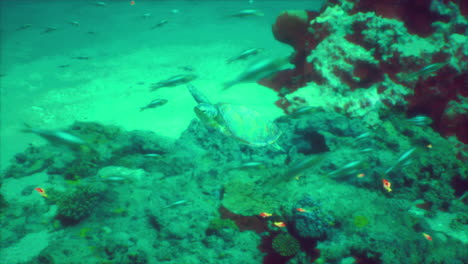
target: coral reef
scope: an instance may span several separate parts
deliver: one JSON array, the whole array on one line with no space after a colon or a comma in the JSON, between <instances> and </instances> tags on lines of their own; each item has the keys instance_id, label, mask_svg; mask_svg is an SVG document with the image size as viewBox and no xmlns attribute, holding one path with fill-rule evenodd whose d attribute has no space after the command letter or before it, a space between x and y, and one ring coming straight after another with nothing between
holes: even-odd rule
<instances>
[{"instance_id":1,"label":"coral reef","mask_svg":"<svg viewBox=\"0 0 468 264\"><path fill-rule=\"evenodd\" d=\"M392 1L341 0L327 2L320 13L308 16L308 32L304 33L305 12L286 12L278 16L277 22L273 27L274 36L280 41L293 46L295 51L291 60L296 69L279 72L275 78L258 82L278 91L281 98L276 104L289 113L304 106L322 107L360 118L369 126L375 126L387 111L397 111L412 116L424 114L431 117L434 122L431 127L445 136L455 135L464 143L468 142L466 127L468 127L466 99L468 95L466 80L468 75L466 71L468 64L463 58L468 56L467 39L468 22L460 12L460 7L453 1L420 1L416 4L411 1L403 1L396 6ZM441 65L441 69L436 69L437 62ZM304 49L304 41L310 45ZM418 16L407 15L416 12ZM288 30L282 28L293 28Z\"/></svg>"},{"instance_id":2,"label":"coral reef","mask_svg":"<svg viewBox=\"0 0 468 264\"><path fill-rule=\"evenodd\" d=\"M43 217L27 217L30 224L21 232L37 231L43 221L55 229L75 230L76 236L97 245L90 254L98 255L107 260L125 263L140 250L147 252L147 248L155 248L155 259L170 262L176 254L174 247L190 250L201 246L207 252L205 256L196 256L207 263L239 262L245 249L258 263L266 252L265 259L282 255L274 252L273 240L279 233L287 232L301 243L301 248L295 256L283 257L297 262L299 259L315 259L318 253L313 250L317 243L322 260L336 263L351 256L357 259L375 261L412 259L412 261L425 261L426 259L441 259L448 255L454 259L461 258L461 252L454 251L425 258L410 255L409 250L402 250L406 242L398 240L401 233L416 245L410 250L417 250L427 255L429 248L420 233L427 232L435 238L450 241L449 247L458 247L456 235L466 226L466 217L460 212L467 210L463 199L464 187L455 186L454 182L466 182L467 168L455 158L456 152L451 143L426 126L419 127L406 122L401 122L401 116L387 115L385 121L371 130L359 120L342 113L334 113L320 107L299 116L290 115L278 119L278 124L284 133L279 142L286 152L278 152L267 148L248 148L194 121L174 144L159 144L160 139L150 133L132 131L128 132L91 123L80 123L80 128L91 127L103 134L109 132L117 138L115 142L102 137L103 142L95 146L93 165L84 165L85 172L80 172L80 165L70 170L65 164L78 164L88 160L86 155L53 152L52 165L31 176L3 178L2 194L8 204L15 200L15 207L4 207L4 217L14 217L26 211L36 216L42 212L47 212ZM418 150L411 157L411 165L396 167L385 176L392 183L393 192L383 192L381 182L382 172L395 165L401 154L416 146ZM61 256L53 251L62 252L64 248L77 246L71 244L52 245L42 256L45 259ZM30 182L54 182L43 185L49 196L46 199L37 194ZM254 170L241 169L242 161L262 161L262 166ZM48 145L40 147L36 158L52 155L45 150L54 150ZM426 209L415 213L411 202L419 199ZM65 181L65 175L73 170L76 175L83 175L77 181ZM434 227L444 219L453 229L440 230ZM319 161L300 166L301 161L322 155ZM7 241L15 243L18 240L13 233L7 233ZM18 181L30 181L17 190L12 190ZM446 210L450 217L441 218L437 210ZM122 221L133 221L129 230L122 226ZM274 222L286 222L286 227L279 228L273 225ZM349 163L358 162L352 169L341 169ZM249 244L239 247L242 239L251 239ZM115 239L119 232L119 244L104 242ZM20 203L16 202L19 195L29 197ZM206 246L219 245L224 253ZM273 215L267 219L258 216L264 212ZM54 216L62 221L62 226L53 223ZM184 256L176 256L178 262L184 262ZM6 224L11 227L17 225L16 220ZM88 176L86 166L93 166ZM92 223L105 223L106 226L96 226ZM358 179L356 175L361 173L366 176ZM131 201L128 197L141 197ZM87 135L88 139L100 136ZM41 206L34 205L40 200Z\"/></svg>"}]
</instances>

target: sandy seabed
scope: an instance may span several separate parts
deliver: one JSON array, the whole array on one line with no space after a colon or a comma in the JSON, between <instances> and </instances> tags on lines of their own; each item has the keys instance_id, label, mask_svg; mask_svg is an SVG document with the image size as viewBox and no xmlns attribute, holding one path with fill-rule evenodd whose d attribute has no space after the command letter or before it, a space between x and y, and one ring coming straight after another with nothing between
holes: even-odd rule
<instances>
[{"instance_id":1,"label":"sandy seabed","mask_svg":"<svg viewBox=\"0 0 468 264\"><path fill-rule=\"evenodd\" d=\"M151 84L174 75L188 73L180 67L190 66L198 77L192 84L204 91L214 101L237 103L247 105L272 118L281 115L281 110L273 105L277 98L276 93L255 83L240 84L225 91L221 89L223 83L235 77L248 65L249 60L226 65L226 60L249 48L265 48L264 57L288 55L292 49L274 40L271 31L271 25L282 9L316 9L319 4L302 1L255 1L251 4L247 1L218 2L214 1L137 1L133 6L127 1L111 1L104 7L96 6L93 2L73 1L2 1L0 82L1 86L1 130L0 165L3 170L13 155L21 151L29 144L44 144L43 140L37 136L19 132L25 123L35 127L50 129L64 128L76 121L89 121L120 126L128 130L140 129L153 131L173 139L177 138L195 116L192 110L195 103L184 85L160 89L154 92L148 91ZM264 17L230 18L225 16L247 8L254 8L266 12ZM141 112L139 108L156 98L165 98L169 102L162 107ZM160 20L169 20L165 26L152 29ZM48 27L57 29L46 33ZM76 57L89 57L85 61Z\"/></svg>"}]
</instances>

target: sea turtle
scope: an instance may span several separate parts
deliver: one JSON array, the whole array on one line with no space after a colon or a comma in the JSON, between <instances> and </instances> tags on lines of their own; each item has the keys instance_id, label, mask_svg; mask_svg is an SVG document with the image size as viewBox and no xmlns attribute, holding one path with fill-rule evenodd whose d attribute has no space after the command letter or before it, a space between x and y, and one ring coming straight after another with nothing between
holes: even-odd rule
<instances>
[{"instance_id":1,"label":"sea turtle","mask_svg":"<svg viewBox=\"0 0 468 264\"><path fill-rule=\"evenodd\" d=\"M212 104L205 95L200 92L197 88L192 85L188 85L188 89L198 104L194 109L195 113L201 121L207 125L215 128L224 134L250 146L259 147L270 145L280 150L283 150L277 143L278 138L281 136L281 132L274 122L265 119L257 112L250 109L245 106L226 103L222 103Z\"/></svg>"}]
</instances>

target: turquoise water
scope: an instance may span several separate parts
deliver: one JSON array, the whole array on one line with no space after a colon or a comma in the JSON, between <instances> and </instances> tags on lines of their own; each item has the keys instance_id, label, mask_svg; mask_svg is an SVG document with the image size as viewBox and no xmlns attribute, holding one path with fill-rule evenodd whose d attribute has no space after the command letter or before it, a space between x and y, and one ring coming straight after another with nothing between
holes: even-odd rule
<instances>
[{"instance_id":1,"label":"turquoise water","mask_svg":"<svg viewBox=\"0 0 468 264\"><path fill-rule=\"evenodd\" d=\"M405 2L396 7L391 1L331 1L327 4L317 1L1 1L0 114L1 222L0 263L172 263L177 264L200 263L468 263L467 242L467 99L468 94L466 6L454 0L451 4Z\"/></svg>"}]
</instances>

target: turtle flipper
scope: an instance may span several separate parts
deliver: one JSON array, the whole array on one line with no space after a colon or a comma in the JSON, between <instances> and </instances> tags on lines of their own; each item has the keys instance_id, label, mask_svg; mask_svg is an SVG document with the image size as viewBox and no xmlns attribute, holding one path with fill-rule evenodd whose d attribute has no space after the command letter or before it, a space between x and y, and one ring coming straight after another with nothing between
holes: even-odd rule
<instances>
[{"instance_id":1,"label":"turtle flipper","mask_svg":"<svg viewBox=\"0 0 468 264\"><path fill-rule=\"evenodd\" d=\"M204 103L205 104L211 104L207 97L202 93L194 86L192 84L188 84L187 87L189 91L197 103L200 104Z\"/></svg>"}]
</instances>

